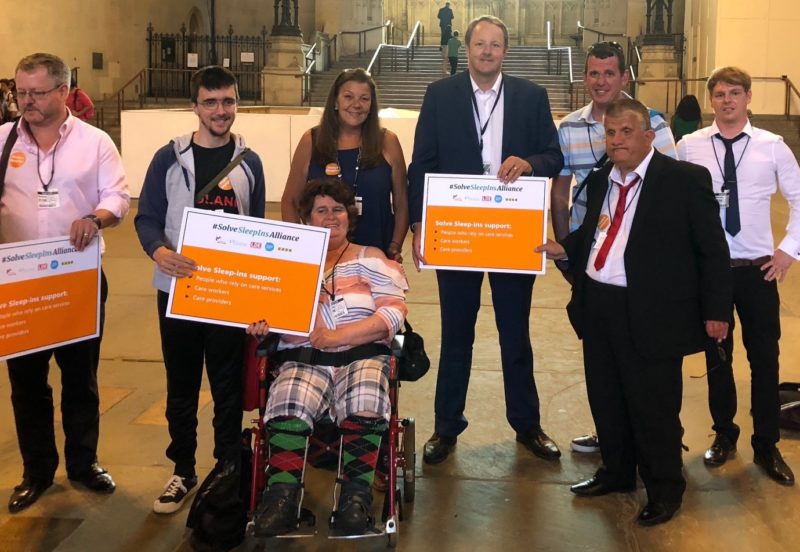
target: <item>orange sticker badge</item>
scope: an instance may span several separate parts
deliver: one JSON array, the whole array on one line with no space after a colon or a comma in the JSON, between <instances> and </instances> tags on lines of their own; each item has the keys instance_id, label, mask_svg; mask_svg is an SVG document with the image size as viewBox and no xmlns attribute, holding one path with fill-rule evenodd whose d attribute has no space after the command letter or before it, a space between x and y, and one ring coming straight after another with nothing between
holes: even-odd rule
<instances>
[{"instance_id":1,"label":"orange sticker badge","mask_svg":"<svg viewBox=\"0 0 800 552\"><path fill-rule=\"evenodd\" d=\"M341 172L340 166L336 163L328 163L325 168L325 174L328 176L339 176Z\"/></svg>"},{"instance_id":2,"label":"orange sticker badge","mask_svg":"<svg viewBox=\"0 0 800 552\"><path fill-rule=\"evenodd\" d=\"M13 168L18 168L24 165L26 161L26 157L24 151L16 151L10 154L9 161L9 165Z\"/></svg>"},{"instance_id":3,"label":"orange sticker badge","mask_svg":"<svg viewBox=\"0 0 800 552\"><path fill-rule=\"evenodd\" d=\"M607 214L603 214L599 216L598 225L598 229L602 231L604 231L608 229L610 225L610 220L608 215Z\"/></svg>"},{"instance_id":4,"label":"orange sticker badge","mask_svg":"<svg viewBox=\"0 0 800 552\"><path fill-rule=\"evenodd\" d=\"M219 182L218 187L219 189L227 191L232 189L232 185L230 180L227 176Z\"/></svg>"}]
</instances>

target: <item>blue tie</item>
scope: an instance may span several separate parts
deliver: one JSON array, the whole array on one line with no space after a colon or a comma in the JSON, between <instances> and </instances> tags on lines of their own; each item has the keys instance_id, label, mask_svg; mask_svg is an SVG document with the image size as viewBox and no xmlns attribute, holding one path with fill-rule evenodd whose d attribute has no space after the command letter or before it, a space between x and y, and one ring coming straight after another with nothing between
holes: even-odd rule
<instances>
[{"instance_id":1,"label":"blue tie","mask_svg":"<svg viewBox=\"0 0 800 552\"><path fill-rule=\"evenodd\" d=\"M714 135L722 141L725 147L724 168L724 181L723 188L729 190L729 203L726 210L725 225L726 231L732 236L738 234L741 229L738 195L738 190L736 170L736 163L733 151L733 144L747 135L743 132L733 138L729 139L723 137L719 134Z\"/></svg>"}]
</instances>

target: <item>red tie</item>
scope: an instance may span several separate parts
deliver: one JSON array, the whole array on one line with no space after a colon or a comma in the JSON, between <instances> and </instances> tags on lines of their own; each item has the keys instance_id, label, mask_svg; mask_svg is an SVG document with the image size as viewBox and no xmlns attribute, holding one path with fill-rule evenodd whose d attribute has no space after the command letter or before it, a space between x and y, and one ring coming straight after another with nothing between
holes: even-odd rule
<instances>
[{"instance_id":1,"label":"red tie","mask_svg":"<svg viewBox=\"0 0 800 552\"><path fill-rule=\"evenodd\" d=\"M626 186L616 183L619 188L619 196L616 205L615 210L608 233L595 259L594 264L595 269L599 271L605 264L608 253L621 225L622 220L626 210L626 197L630 189L640 181L638 175Z\"/></svg>"}]
</instances>

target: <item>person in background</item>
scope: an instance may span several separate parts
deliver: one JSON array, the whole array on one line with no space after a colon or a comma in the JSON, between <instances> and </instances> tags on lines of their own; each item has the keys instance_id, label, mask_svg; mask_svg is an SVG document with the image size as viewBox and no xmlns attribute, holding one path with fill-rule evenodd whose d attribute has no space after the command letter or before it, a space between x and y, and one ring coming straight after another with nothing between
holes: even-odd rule
<instances>
[{"instance_id":1,"label":"person in background","mask_svg":"<svg viewBox=\"0 0 800 552\"><path fill-rule=\"evenodd\" d=\"M93 102L86 92L78 87L77 82L73 81L71 85L66 105L69 108L73 115L84 121L89 121L93 119L95 114Z\"/></svg>"},{"instance_id":2,"label":"person in background","mask_svg":"<svg viewBox=\"0 0 800 552\"><path fill-rule=\"evenodd\" d=\"M454 31L452 36L449 40L447 46L447 56L450 66L450 75L455 75L457 71L459 50L462 44L458 37L460 32Z\"/></svg>"},{"instance_id":3,"label":"person in background","mask_svg":"<svg viewBox=\"0 0 800 552\"><path fill-rule=\"evenodd\" d=\"M282 219L288 222L300 222L298 201L309 180L326 176L339 177L353 189L358 215L353 239L356 244L379 247L390 259L402 262L401 252L408 226L407 175L404 155L396 134L380 126L377 92L373 79L363 68L343 70L331 86L319 125L304 133L295 151L281 202Z\"/></svg>"},{"instance_id":4,"label":"person in background","mask_svg":"<svg viewBox=\"0 0 800 552\"><path fill-rule=\"evenodd\" d=\"M437 17L439 21L440 31L440 50L443 50L449 40L452 29L452 22L454 18L454 14L450 6L450 2L446 2L444 7L440 8L437 13Z\"/></svg>"},{"instance_id":5,"label":"person in background","mask_svg":"<svg viewBox=\"0 0 800 552\"><path fill-rule=\"evenodd\" d=\"M696 96L690 94L683 97L678 104L671 120L671 129L676 142L680 140L685 135L693 133L702 126L702 116L701 109Z\"/></svg>"}]
</instances>

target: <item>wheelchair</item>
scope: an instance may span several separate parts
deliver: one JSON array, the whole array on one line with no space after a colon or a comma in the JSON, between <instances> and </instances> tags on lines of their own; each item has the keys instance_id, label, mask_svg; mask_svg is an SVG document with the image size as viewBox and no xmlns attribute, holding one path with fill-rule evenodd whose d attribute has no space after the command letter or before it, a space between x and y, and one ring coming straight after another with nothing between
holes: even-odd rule
<instances>
[{"instance_id":1,"label":"wheelchair","mask_svg":"<svg viewBox=\"0 0 800 552\"><path fill-rule=\"evenodd\" d=\"M386 537L388 547L395 548L398 538L398 523L410 517L411 507L415 497L415 422L413 418L400 418L398 411L400 381L398 377L397 359L402 347L402 334L394 339L391 347L389 381L390 417L388 427L379 451L380 456L376 473L383 470L387 486L384 496L381 519L382 526L378 524L369 532L356 535L344 535L328 534L329 539L354 539ZM254 517L262 495L266 487L266 470L268 466L269 447L264 418L270 386L276 375L278 366L270 368L270 354L277 344L264 342L259 344L255 340L248 346L249 365L246 375L244 404L245 410L254 410L253 403L257 403L258 417L251 420L252 426L245 430L245 443L248 439L252 453L252 471L246 535L254 535ZM316 533L316 517L308 509L301 508L298 517L296 531L268 538L292 538L313 537ZM312 434L309 444L323 449L327 448L339 458L333 510L328 525L332 525L341 484L341 437L333 444L320 439L318 435ZM315 466L314 462L309 458L309 464Z\"/></svg>"}]
</instances>

